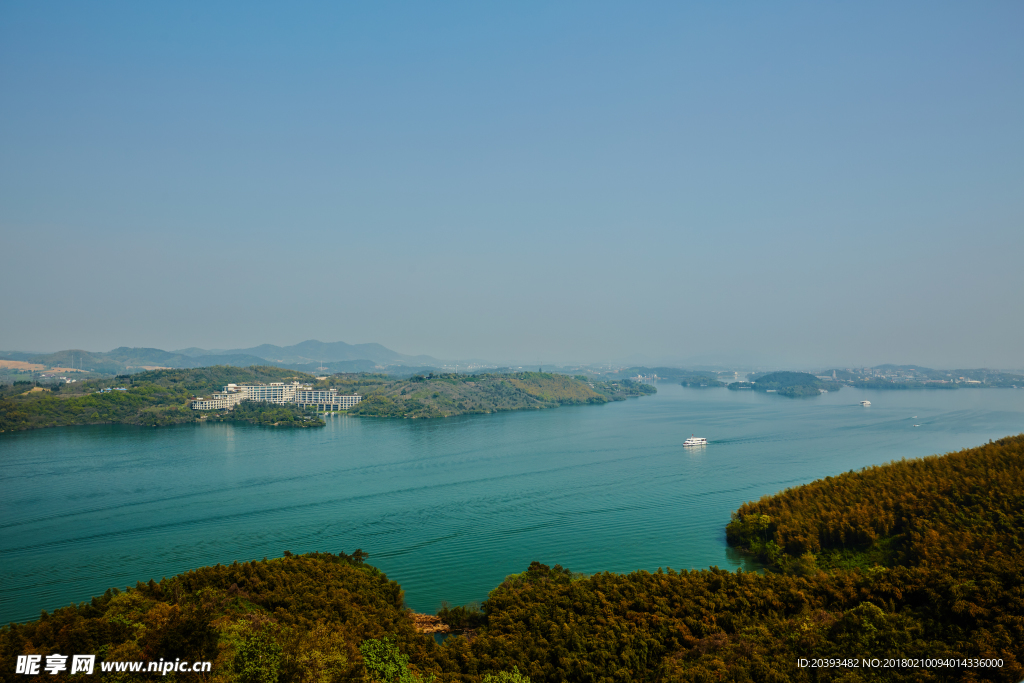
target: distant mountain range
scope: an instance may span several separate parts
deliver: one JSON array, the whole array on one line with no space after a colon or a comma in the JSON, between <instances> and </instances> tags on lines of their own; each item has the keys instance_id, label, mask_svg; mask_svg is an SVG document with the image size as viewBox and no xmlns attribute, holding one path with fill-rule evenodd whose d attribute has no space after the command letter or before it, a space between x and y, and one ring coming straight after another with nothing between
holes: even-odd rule
<instances>
[{"instance_id":1,"label":"distant mountain range","mask_svg":"<svg viewBox=\"0 0 1024 683\"><path fill-rule=\"evenodd\" d=\"M310 363L363 360L368 360L381 365L440 365L442 361L426 355L412 356L398 353L379 344L373 343L351 345L344 342L334 342L326 343L315 340L308 340L295 345L284 347L267 344L245 349L215 350L206 350L193 347L176 351L174 353L192 357L232 355L245 355L258 357L277 363Z\"/></svg>"},{"instance_id":2,"label":"distant mountain range","mask_svg":"<svg viewBox=\"0 0 1024 683\"><path fill-rule=\"evenodd\" d=\"M223 365L246 367L254 365L273 365L312 372L322 367L329 372L366 372L382 366L419 367L440 367L444 362L426 355L412 356L398 353L376 343L351 345L343 342L326 343L315 340L308 340L295 345L283 347L266 344L246 349L207 350L194 347L175 351L166 351L161 349L120 347L108 352L91 352L79 350L68 350L47 354L24 352L0 352L0 359L31 362L49 367L78 368L89 371L114 374L155 367L190 368Z\"/></svg>"},{"instance_id":3,"label":"distant mountain range","mask_svg":"<svg viewBox=\"0 0 1024 683\"><path fill-rule=\"evenodd\" d=\"M0 352L0 360L22 361L50 368L72 368L106 374L122 374L157 368L183 369L221 365L244 367L270 365L312 373L367 372L384 372L398 376L425 374L453 363L429 356L401 354L376 343L354 344L309 340L290 346L263 345L234 349L205 349L194 347L170 351L153 348L120 347L108 352L91 352L80 350L67 350L46 354L27 352ZM869 388L934 388L966 386L1024 386L1024 375L986 369L937 370L920 366L884 364L870 368L828 369L820 377ZM660 379L698 386L717 386L722 380L731 381L733 373L709 368L695 368L634 366L610 372L602 371L598 373L609 378L625 378L640 375L657 375ZM581 370L548 366L549 370L573 374ZM459 361L465 367L471 363L485 365L483 361L463 361Z\"/></svg>"}]
</instances>

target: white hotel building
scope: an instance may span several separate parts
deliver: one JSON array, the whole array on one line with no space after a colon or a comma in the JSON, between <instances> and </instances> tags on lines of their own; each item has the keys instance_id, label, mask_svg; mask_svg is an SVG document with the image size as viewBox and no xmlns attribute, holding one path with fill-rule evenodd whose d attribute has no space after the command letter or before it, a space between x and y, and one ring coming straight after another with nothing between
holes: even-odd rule
<instances>
[{"instance_id":1,"label":"white hotel building","mask_svg":"<svg viewBox=\"0 0 1024 683\"><path fill-rule=\"evenodd\" d=\"M231 409L239 403L245 400L278 404L295 404L303 406L313 406L326 410L346 410L358 404L363 398L359 395L343 395L338 393L336 389L316 390L309 386L304 386L296 382L286 384L278 382L269 384L230 384L225 386L222 391L214 393L211 398L194 400L191 404L191 409L198 410Z\"/></svg>"}]
</instances>

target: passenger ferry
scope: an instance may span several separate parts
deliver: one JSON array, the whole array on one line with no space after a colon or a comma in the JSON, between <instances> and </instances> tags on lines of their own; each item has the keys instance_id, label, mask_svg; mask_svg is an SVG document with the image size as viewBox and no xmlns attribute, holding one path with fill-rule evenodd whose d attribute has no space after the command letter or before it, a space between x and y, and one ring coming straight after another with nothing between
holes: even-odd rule
<instances>
[{"instance_id":1,"label":"passenger ferry","mask_svg":"<svg viewBox=\"0 0 1024 683\"><path fill-rule=\"evenodd\" d=\"M685 440L683 445L684 447L703 446L707 446L707 439L699 437L692 436Z\"/></svg>"}]
</instances>

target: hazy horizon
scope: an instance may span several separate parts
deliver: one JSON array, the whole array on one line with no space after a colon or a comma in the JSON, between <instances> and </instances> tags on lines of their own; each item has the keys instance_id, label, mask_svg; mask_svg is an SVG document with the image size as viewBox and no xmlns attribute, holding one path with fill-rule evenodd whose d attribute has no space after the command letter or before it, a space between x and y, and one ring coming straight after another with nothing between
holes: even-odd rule
<instances>
[{"instance_id":1,"label":"hazy horizon","mask_svg":"<svg viewBox=\"0 0 1024 683\"><path fill-rule=\"evenodd\" d=\"M466 368L470 364L496 366L521 366L528 370L536 367L561 368L577 366L595 366L608 365L623 367L640 366L652 367L663 366L685 369L713 368L735 370L781 370L816 371L831 369L874 367L884 365L907 366L921 366L922 364L907 360L898 362L887 360L872 363L850 362L837 362L813 364L803 363L778 363L765 358L758 359L757 354L735 355L710 353L686 358L672 357L653 357L642 354L634 354L622 357L588 360L529 357L510 358L454 357L432 357L434 361L445 364L460 363ZM215 354L222 354L249 351L263 344L254 344L230 349L222 348L184 347L180 349L153 347L142 347L177 353L198 349ZM76 347L62 349L0 349L0 353L10 352L33 353L40 355L74 350L93 353L107 353L116 349L88 349ZM389 350L405 356L416 356L427 355L388 347L381 344ZM934 366L933 369L980 369L981 366ZM988 369L1016 372L1024 371L1022 367L992 367ZM296 344L274 344L286 348ZM338 362L324 358L324 362ZM299 342L324 340L303 340ZM332 340L331 343L345 340Z\"/></svg>"},{"instance_id":2,"label":"hazy horizon","mask_svg":"<svg viewBox=\"0 0 1024 683\"><path fill-rule=\"evenodd\" d=\"M541 3L360 6L100 3L7 4L0 8L0 224L7 286L0 302L0 350L26 350L286 346L310 339L380 344L405 355L546 363L665 362L805 368L911 364L940 368L1022 368L1024 328L1024 43L1019 36L1024 6L1014 2L826 5Z\"/></svg>"}]
</instances>

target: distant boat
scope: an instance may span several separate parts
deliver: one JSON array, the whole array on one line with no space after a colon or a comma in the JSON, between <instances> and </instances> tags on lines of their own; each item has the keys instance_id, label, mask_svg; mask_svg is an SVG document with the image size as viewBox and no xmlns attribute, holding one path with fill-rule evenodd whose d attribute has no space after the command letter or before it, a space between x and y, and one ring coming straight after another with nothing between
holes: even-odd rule
<instances>
[{"instance_id":1,"label":"distant boat","mask_svg":"<svg viewBox=\"0 0 1024 683\"><path fill-rule=\"evenodd\" d=\"M684 447L705 446L707 445L707 439L699 437L692 436L685 440L683 445Z\"/></svg>"},{"instance_id":2,"label":"distant boat","mask_svg":"<svg viewBox=\"0 0 1024 683\"><path fill-rule=\"evenodd\" d=\"M871 402L866 400L862 401L860 403L861 406L867 407L871 406Z\"/></svg>"},{"instance_id":3,"label":"distant boat","mask_svg":"<svg viewBox=\"0 0 1024 683\"><path fill-rule=\"evenodd\" d=\"M920 427L920 424L915 424L912 426L916 427Z\"/></svg>"}]
</instances>

